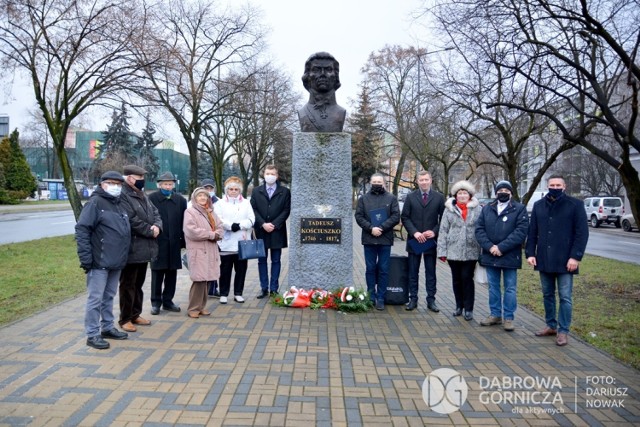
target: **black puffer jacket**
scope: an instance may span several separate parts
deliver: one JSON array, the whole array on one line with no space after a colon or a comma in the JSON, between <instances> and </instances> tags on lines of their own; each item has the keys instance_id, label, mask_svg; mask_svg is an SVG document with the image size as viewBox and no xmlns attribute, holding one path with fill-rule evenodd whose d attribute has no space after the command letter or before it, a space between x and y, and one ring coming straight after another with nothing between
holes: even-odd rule
<instances>
[{"instance_id":1,"label":"black puffer jacket","mask_svg":"<svg viewBox=\"0 0 640 427\"><path fill-rule=\"evenodd\" d=\"M142 263L153 261L157 258L158 252L158 243L151 228L154 224L162 230L162 222L161 217L157 209L143 192L134 190L131 186L126 183L123 186L121 197L123 206L126 210L129 217L131 228L131 243L127 264Z\"/></svg>"},{"instance_id":2,"label":"black puffer jacket","mask_svg":"<svg viewBox=\"0 0 640 427\"><path fill-rule=\"evenodd\" d=\"M398 201L395 196L385 191L383 194L375 194L368 192L358 200L355 216L356 222L362 229L361 243L364 245L393 245L394 239L393 229L400 221L400 214ZM383 234L377 237L373 236L371 232L372 227L370 213L379 209L385 209L386 219L379 225L383 230Z\"/></svg>"},{"instance_id":3,"label":"black puffer jacket","mask_svg":"<svg viewBox=\"0 0 640 427\"><path fill-rule=\"evenodd\" d=\"M75 233L77 245L77 251L81 266L84 270L95 269L120 270L126 266L128 255L128 251L131 239L131 230L128 216L121 203L120 198L109 195L99 186L93 193L89 201L85 204L75 228Z\"/></svg>"}]
</instances>

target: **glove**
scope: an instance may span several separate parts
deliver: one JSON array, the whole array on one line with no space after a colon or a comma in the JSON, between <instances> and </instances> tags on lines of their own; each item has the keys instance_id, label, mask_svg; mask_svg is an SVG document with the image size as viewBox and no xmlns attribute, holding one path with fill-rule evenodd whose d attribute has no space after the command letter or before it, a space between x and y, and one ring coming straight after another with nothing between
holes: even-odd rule
<instances>
[{"instance_id":1,"label":"glove","mask_svg":"<svg viewBox=\"0 0 640 427\"><path fill-rule=\"evenodd\" d=\"M88 273L91 269L91 267L89 266L81 265L80 267L83 269L85 274L89 274Z\"/></svg>"},{"instance_id":2,"label":"glove","mask_svg":"<svg viewBox=\"0 0 640 427\"><path fill-rule=\"evenodd\" d=\"M447 260L448 259L444 256L438 258L443 262L446 262Z\"/></svg>"},{"instance_id":3,"label":"glove","mask_svg":"<svg viewBox=\"0 0 640 427\"><path fill-rule=\"evenodd\" d=\"M231 227L231 229L234 233L235 232L240 230L240 226L239 223L233 223Z\"/></svg>"}]
</instances>

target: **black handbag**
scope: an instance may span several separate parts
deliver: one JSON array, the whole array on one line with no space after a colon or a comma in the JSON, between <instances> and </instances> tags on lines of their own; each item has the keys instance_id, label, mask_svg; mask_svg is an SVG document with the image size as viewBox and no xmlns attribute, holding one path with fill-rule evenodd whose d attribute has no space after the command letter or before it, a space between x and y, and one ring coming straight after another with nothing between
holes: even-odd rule
<instances>
[{"instance_id":1,"label":"black handbag","mask_svg":"<svg viewBox=\"0 0 640 427\"><path fill-rule=\"evenodd\" d=\"M238 251L239 259L242 260L254 259L262 257L266 257L266 253L263 239L255 239L255 232L252 228L252 239L248 240L242 240L238 242Z\"/></svg>"}]
</instances>

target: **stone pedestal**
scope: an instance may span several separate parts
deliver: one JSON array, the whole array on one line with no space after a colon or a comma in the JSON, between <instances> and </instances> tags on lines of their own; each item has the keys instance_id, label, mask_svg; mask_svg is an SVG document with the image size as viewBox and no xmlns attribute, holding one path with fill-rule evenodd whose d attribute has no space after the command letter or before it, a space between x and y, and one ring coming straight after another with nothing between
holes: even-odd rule
<instances>
[{"instance_id":1,"label":"stone pedestal","mask_svg":"<svg viewBox=\"0 0 640 427\"><path fill-rule=\"evenodd\" d=\"M307 289L312 288L332 289L341 286L353 286L353 242L352 225L353 221L351 179L351 136L346 133L295 133L293 141L292 166L292 199L290 221L289 262L289 285Z\"/></svg>"}]
</instances>

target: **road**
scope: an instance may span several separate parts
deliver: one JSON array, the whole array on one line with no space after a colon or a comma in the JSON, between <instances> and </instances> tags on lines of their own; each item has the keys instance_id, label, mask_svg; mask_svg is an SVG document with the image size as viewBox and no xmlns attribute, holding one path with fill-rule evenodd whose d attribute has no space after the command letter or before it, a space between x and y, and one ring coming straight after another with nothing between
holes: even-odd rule
<instances>
[{"instance_id":1,"label":"road","mask_svg":"<svg viewBox=\"0 0 640 427\"><path fill-rule=\"evenodd\" d=\"M57 211L17 213L6 213L0 214L0 244L4 244L39 239L39 238L66 235L74 233L75 220L71 209ZM590 234L586 252L590 254L632 263L640 264L640 232L625 232L612 226L603 225L597 229L589 227Z\"/></svg>"}]
</instances>

